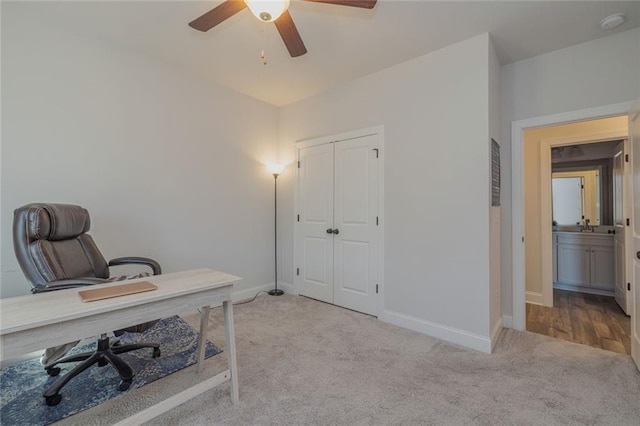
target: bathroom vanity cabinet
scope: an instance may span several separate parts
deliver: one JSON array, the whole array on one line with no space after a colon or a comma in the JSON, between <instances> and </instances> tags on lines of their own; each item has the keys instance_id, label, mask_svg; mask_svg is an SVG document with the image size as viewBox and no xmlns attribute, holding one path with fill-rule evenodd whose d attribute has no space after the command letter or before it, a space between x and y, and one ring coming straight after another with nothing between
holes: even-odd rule
<instances>
[{"instance_id":1,"label":"bathroom vanity cabinet","mask_svg":"<svg viewBox=\"0 0 640 426\"><path fill-rule=\"evenodd\" d=\"M615 286L614 269L615 265L614 256L614 242L613 235L605 234L570 232L556 232L554 236L554 287L563 289L590 292L601 294L613 294Z\"/></svg>"}]
</instances>

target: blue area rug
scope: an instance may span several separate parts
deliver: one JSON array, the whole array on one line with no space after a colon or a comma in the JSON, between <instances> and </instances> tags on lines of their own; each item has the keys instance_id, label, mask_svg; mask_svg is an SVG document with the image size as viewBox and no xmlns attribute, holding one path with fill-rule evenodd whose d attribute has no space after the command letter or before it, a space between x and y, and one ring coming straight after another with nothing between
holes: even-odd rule
<instances>
[{"instance_id":1,"label":"blue area rug","mask_svg":"<svg viewBox=\"0 0 640 426\"><path fill-rule=\"evenodd\" d=\"M181 318L175 316L160 321L144 333L126 333L119 337L121 344L140 342L152 342L160 344L161 354L160 358L152 358L152 349L146 348L119 355L134 369L135 376L129 390L122 392L117 389L120 379L116 371L110 364L101 368L96 364L75 377L61 390L62 400L58 405L52 407L46 406L42 393L56 380L72 368L76 363L60 364L62 371L58 377L48 377L38 359L23 362L0 370L0 425L46 425L84 410L166 376L195 363L197 359L197 349L198 333ZM84 352L95 350L96 338L83 340L67 354ZM220 348L207 341L205 357L209 358L221 352Z\"/></svg>"}]
</instances>

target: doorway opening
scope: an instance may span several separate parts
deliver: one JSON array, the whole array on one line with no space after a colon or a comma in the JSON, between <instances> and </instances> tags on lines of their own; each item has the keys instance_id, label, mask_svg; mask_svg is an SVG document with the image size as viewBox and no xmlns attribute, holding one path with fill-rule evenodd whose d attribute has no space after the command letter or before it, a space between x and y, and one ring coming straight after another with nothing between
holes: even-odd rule
<instances>
[{"instance_id":1,"label":"doorway opening","mask_svg":"<svg viewBox=\"0 0 640 426\"><path fill-rule=\"evenodd\" d=\"M625 250L625 218L629 217L630 206L625 196L625 145L627 137L628 122L627 115L523 130L524 173L525 293L526 330L540 334L630 355L630 318L626 315L627 305Z\"/></svg>"}]
</instances>

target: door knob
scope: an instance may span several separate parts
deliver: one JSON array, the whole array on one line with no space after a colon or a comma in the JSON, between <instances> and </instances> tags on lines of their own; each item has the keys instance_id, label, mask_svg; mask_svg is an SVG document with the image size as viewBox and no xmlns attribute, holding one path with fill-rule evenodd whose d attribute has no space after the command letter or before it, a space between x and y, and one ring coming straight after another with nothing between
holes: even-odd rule
<instances>
[{"instance_id":1,"label":"door knob","mask_svg":"<svg viewBox=\"0 0 640 426\"><path fill-rule=\"evenodd\" d=\"M339 231L337 228L333 230L333 234L337 235L338 233L339 235Z\"/></svg>"},{"instance_id":2,"label":"door knob","mask_svg":"<svg viewBox=\"0 0 640 426\"><path fill-rule=\"evenodd\" d=\"M636 254L637 258L640 259L640 252L639 250Z\"/></svg>"},{"instance_id":3,"label":"door knob","mask_svg":"<svg viewBox=\"0 0 640 426\"><path fill-rule=\"evenodd\" d=\"M326 230L326 233L331 234L333 233L333 229L330 228Z\"/></svg>"}]
</instances>

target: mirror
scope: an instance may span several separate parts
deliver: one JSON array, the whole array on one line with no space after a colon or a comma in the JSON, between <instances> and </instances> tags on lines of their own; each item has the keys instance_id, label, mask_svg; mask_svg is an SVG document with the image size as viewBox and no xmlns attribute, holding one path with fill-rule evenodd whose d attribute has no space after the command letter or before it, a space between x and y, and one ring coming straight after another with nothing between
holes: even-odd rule
<instances>
[{"instance_id":1,"label":"mirror","mask_svg":"<svg viewBox=\"0 0 640 426\"><path fill-rule=\"evenodd\" d=\"M584 223L587 219L591 225L601 225L601 217L600 182L600 169L590 170L552 173L552 203L553 219L557 225L579 225Z\"/></svg>"},{"instance_id":2,"label":"mirror","mask_svg":"<svg viewBox=\"0 0 640 426\"><path fill-rule=\"evenodd\" d=\"M596 226L614 226L614 160L621 152L621 140L608 141L568 146L553 147L551 151L552 157L552 211L554 223L560 226L583 224L585 219L589 219L590 224Z\"/></svg>"}]
</instances>

